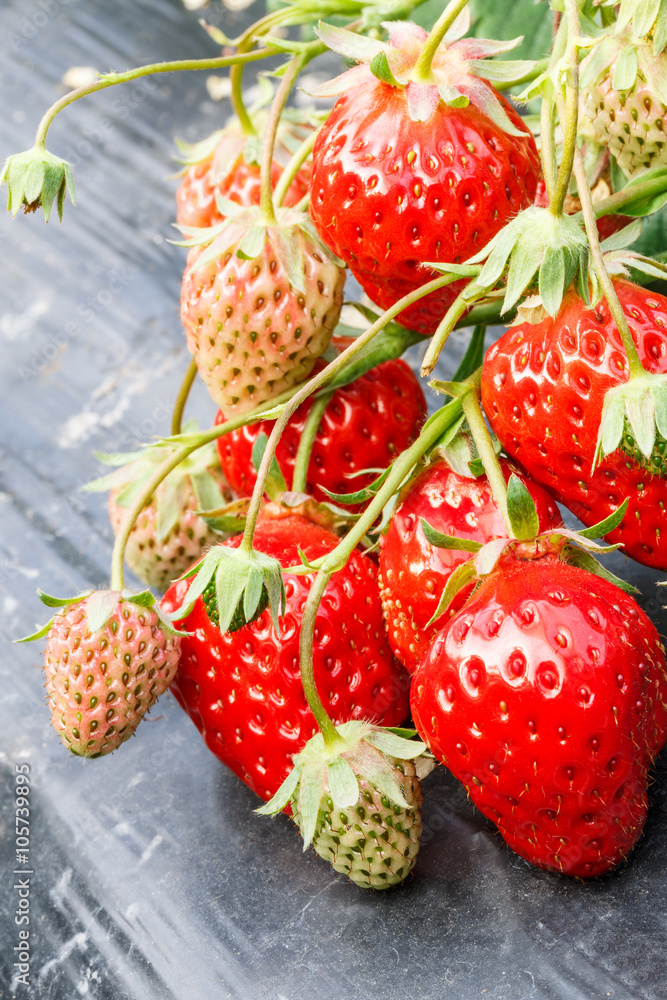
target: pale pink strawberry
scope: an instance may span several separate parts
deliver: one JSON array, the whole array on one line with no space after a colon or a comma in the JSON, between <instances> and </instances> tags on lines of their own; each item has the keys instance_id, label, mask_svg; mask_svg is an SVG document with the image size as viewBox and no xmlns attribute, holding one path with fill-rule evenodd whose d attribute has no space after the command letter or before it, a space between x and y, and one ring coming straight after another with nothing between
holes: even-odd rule
<instances>
[{"instance_id":1,"label":"pale pink strawberry","mask_svg":"<svg viewBox=\"0 0 667 1000\"><path fill-rule=\"evenodd\" d=\"M278 225L264 225L259 209L248 209L225 223L222 231L210 230L212 243L203 249L192 242L182 288L181 313L190 352L194 355L200 375L218 405L228 417L242 414L297 384L309 375L318 357L326 350L342 308L345 273L316 235L307 217L291 209L278 209ZM259 242L254 238L258 230L263 234Z\"/></svg>"},{"instance_id":2,"label":"pale pink strawberry","mask_svg":"<svg viewBox=\"0 0 667 1000\"><path fill-rule=\"evenodd\" d=\"M115 750L134 733L140 721L171 682L176 672L180 653L180 639L149 593L131 595L118 591L97 591L61 601L40 593L43 602L60 608L49 624L29 639L36 639L48 633L45 658L46 685L53 724L65 746L78 756L97 757Z\"/></svg>"}]
</instances>

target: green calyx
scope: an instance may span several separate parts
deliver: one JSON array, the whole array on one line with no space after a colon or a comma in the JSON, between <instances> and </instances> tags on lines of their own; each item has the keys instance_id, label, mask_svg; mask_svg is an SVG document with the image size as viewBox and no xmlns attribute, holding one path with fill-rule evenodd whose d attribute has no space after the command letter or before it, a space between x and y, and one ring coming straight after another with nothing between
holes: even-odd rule
<instances>
[{"instance_id":1,"label":"green calyx","mask_svg":"<svg viewBox=\"0 0 667 1000\"><path fill-rule=\"evenodd\" d=\"M215 443L208 443L181 462L161 483L150 502L155 504L157 541L164 542L175 528L194 495L200 516L206 512L218 510L224 497L220 487L224 484ZM97 452L96 457L101 463L115 467L115 471L85 485L82 490L89 492L115 491L114 500L121 507L130 509L162 463L178 449L180 445L168 440L163 440L135 452L110 454ZM197 435L198 427L196 420L188 420L183 429L184 435ZM215 530L224 530L213 524L208 525Z\"/></svg>"},{"instance_id":2,"label":"green calyx","mask_svg":"<svg viewBox=\"0 0 667 1000\"><path fill-rule=\"evenodd\" d=\"M652 43L653 52L657 56L662 52L667 44L667 0L620 0L618 16L615 33L620 34L631 24L632 33L638 38L644 38Z\"/></svg>"},{"instance_id":3,"label":"green calyx","mask_svg":"<svg viewBox=\"0 0 667 1000\"><path fill-rule=\"evenodd\" d=\"M365 722L353 721L337 726L335 745L326 745L321 733L314 736L294 759L294 768L272 799L256 812L265 815L277 814L290 804L304 841L304 850L312 843L316 851L338 870L363 888L385 889L402 881L413 867L419 845L421 793L413 761L426 751L425 744L405 737L415 735L413 731L382 729Z\"/></svg>"},{"instance_id":4,"label":"green calyx","mask_svg":"<svg viewBox=\"0 0 667 1000\"><path fill-rule=\"evenodd\" d=\"M221 224L205 229L182 226L176 226L187 238L173 243L188 248L198 246L205 247L192 266L192 272L230 253L243 260L255 260L263 253L268 244L279 259L293 288L305 294L307 290L305 278L306 270L304 265L307 247L316 248L322 259L342 267L343 263L322 241L317 233L309 215L294 208L279 207L275 211L276 223L268 221L259 207L243 207L230 200L218 195L216 199L218 209L225 218Z\"/></svg>"},{"instance_id":5,"label":"green calyx","mask_svg":"<svg viewBox=\"0 0 667 1000\"><path fill-rule=\"evenodd\" d=\"M136 594L128 591L101 590L87 591L70 598L56 598L38 589L38 596L46 607L62 609L43 626L31 635L15 640L17 642L29 642L42 638L48 634L56 618L64 613L70 606L84 602L89 629L92 634L102 631L119 603L128 603L140 608L151 609L157 616L161 627L166 634L183 636L189 633L177 630L156 601L154 595L148 590Z\"/></svg>"},{"instance_id":6,"label":"green calyx","mask_svg":"<svg viewBox=\"0 0 667 1000\"><path fill-rule=\"evenodd\" d=\"M22 207L26 214L36 211L41 207L46 221L48 222L55 201L59 218L61 222L66 193L75 205L75 189L70 163L48 152L44 146L38 145L27 151L10 156L6 161L0 179L0 184L8 183L8 208L14 217Z\"/></svg>"},{"instance_id":7,"label":"green calyx","mask_svg":"<svg viewBox=\"0 0 667 1000\"><path fill-rule=\"evenodd\" d=\"M253 622L269 606L274 626L279 633L279 618L285 613L286 599L282 569L278 560L257 551L218 545L208 550L203 560L186 573L182 579L194 578L181 606L170 614L171 621L178 621L187 618L199 596L203 597L209 618L223 632L235 631Z\"/></svg>"},{"instance_id":8,"label":"green calyx","mask_svg":"<svg viewBox=\"0 0 667 1000\"><path fill-rule=\"evenodd\" d=\"M646 372L631 377L629 381L608 390L605 396L595 455L595 463L619 448L635 460L644 468L656 475L665 476L667 470L665 453L667 448L667 375L657 375Z\"/></svg>"},{"instance_id":9,"label":"green calyx","mask_svg":"<svg viewBox=\"0 0 667 1000\"><path fill-rule=\"evenodd\" d=\"M437 607L428 624L432 624L445 613L458 593L472 582L480 583L507 560L533 560L550 556L581 567L607 580L629 593L637 593L636 589L610 572L595 557L620 548L618 544L599 545L594 539L604 537L620 525L626 513L628 505L627 499L607 518L593 526L577 531L561 527L539 534L539 520L533 499L525 484L513 473L507 485L507 509L513 537L496 538L484 544L473 540L447 535L436 530L424 518L420 519L421 528L428 543L439 548L471 552L471 557L455 568L448 580Z\"/></svg>"},{"instance_id":10,"label":"green calyx","mask_svg":"<svg viewBox=\"0 0 667 1000\"><path fill-rule=\"evenodd\" d=\"M547 314L555 316L559 310L564 294L582 269L587 272L587 256L588 246L584 228L579 218L562 214L556 215L547 208L531 206L520 213L491 240L482 251L469 259L464 266L483 264L473 283L487 294L503 279L505 286L501 314L511 310L532 285L538 291ZM448 265L428 264L432 268L447 273Z\"/></svg>"}]
</instances>

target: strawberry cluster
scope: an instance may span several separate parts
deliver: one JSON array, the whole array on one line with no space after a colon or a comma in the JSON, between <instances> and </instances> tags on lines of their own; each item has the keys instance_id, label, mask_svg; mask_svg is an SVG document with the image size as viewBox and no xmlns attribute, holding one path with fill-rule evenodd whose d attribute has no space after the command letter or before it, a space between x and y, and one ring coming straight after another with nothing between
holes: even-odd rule
<instances>
[{"instance_id":1,"label":"strawberry cluster","mask_svg":"<svg viewBox=\"0 0 667 1000\"><path fill-rule=\"evenodd\" d=\"M495 59L519 43L471 37L467 0L452 0L429 33L410 21L379 22L371 0L353 21L345 3L326 6L337 24L317 24L315 41L286 40L276 28L313 21L312 8L295 0L259 22L218 63L231 68L235 118L208 139L181 150L184 168L177 196L178 227L189 250L181 288L181 316L191 363L175 406L171 435L130 455L99 456L116 469L89 487L111 491L109 511L116 535L110 588L62 600L40 595L56 615L33 639L47 634L46 675L53 724L70 751L91 758L117 749L168 686L213 753L265 802L259 813L290 812L308 844L362 887L389 888L409 875L419 848L421 781L439 760L457 776L512 849L535 865L563 874L592 878L613 868L631 851L645 824L650 767L667 738L667 667L661 638L624 583L597 560L615 548L654 569L667 570L667 298L628 279L662 277L661 263L625 249L640 233L634 218L658 212L667 198L662 132L665 20L661 2L650 24L633 0L614 5L569 0L556 20L553 52L545 64ZM45 150L46 115L32 151L9 159L3 174L12 210L59 207L73 187L71 170ZM430 374L453 327L472 330L466 355L451 380L430 383L445 399L429 419L422 385L400 354L425 341L422 375ZM303 69L326 48L354 63L339 77L318 87L313 96L338 98L328 115L287 106ZM279 53L289 57L256 106L245 108L241 76L245 62ZM181 420L194 378L201 377L215 407L210 429ZM503 90L528 81L523 97L542 101L540 143ZM125 590L124 564L164 598ZM364 301L342 308L348 271L367 293ZM486 327L504 317L511 324L483 355ZM586 525L579 533L563 524L559 502ZM119 73L83 91L123 82Z\"/></svg>"}]
</instances>

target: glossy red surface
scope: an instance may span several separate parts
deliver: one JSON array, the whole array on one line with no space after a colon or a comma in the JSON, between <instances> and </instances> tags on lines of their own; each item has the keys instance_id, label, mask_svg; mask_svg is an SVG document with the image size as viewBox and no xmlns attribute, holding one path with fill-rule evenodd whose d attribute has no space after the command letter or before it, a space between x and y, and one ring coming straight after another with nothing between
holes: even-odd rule
<instances>
[{"instance_id":1,"label":"glossy red surface","mask_svg":"<svg viewBox=\"0 0 667 1000\"><path fill-rule=\"evenodd\" d=\"M319 501L330 500L320 487L324 487L333 493L346 494L359 490L377 478L377 473L354 475L364 469L385 468L415 440L426 415L426 402L419 380L403 360L391 360L382 363L352 383L336 391L323 415L312 449L307 478L307 491ZM264 421L238 429L218 439L217 445L222 469L232 489L241 496L250 496L256 481L256 472L252 459L253 446L260 434L270 435L274 421ZM297 451L313 399L302 404L289 421L276 449L276 459L290 490ZM220 411L216 418L217 425L225 421ZM352 505L349 509L357 512L363 505Z\"/></svg>"},{"instance_id":2,"label":"glossy red surface","mask_svg":"<svg viewBox=\"0 0 667 1000\"><path fill-rule=\"evenodd\" d=\"M390 643L395 654L411 673L415 670L434 636L454 613L460 609L472 590L472 583L461 591L445 614L427 627L452 571L470 557L469 552L434 547L427 542L420 524L420 517L441 533L483 542L507 536L503 518L494 500L486 477L466 478L456 473L443 461L433 464L416 478L397 509L383 538L380 558L381 592ZM552 497L509 462L504 459L501 464L506 480L515 471L528 488L535 502L541 531L562 523L557 506Z\"/></svg>"},{"instance_id":3,"label":"glossy red surface","mask_svg":"<svg viewBox=\"0 0 667 1000\"><path fill-rule=\"evenodd\" d=\"M667 570L667 480L650 473L621 451L614 452L591 470L606 389L628 380L627 359L617 330L604 300L589 310L573 291L567 294L558 317L533 325L526 323L511 327L486 353L482 382L482 403L491 424L505 451L589 526L612 514L627 496L631 502L621 526L607 536L610 541L622 543L627 554L648 566ZM616 281L615 286L635 340L642 363L650 372L667 373L667 298L626 281Z\"/></svg>"},{"instance_id":4,"label":"glossy red surface","mask_svg":"<svg viewBox=\"0 0 667 1000\"><path fill-rule=\"evenodd\" d=\"M210 750L264 800L273 795L292 768L292 758L316 731L316 724L304 697L299 670L299 640L301 616L311 584L311 576L285 575L287 607L278 639L268 609L252 624L234 633L222 633L210 621L200 598L183 625L192 635L182 639L180 666L170 688L201 733ZM369 557L355 551L345 569L335 574L326 591L316 619L314 653L315 679L322 701L334 722L365 718L387 726L399 725L407 717L409 680L403 668L395 661L386 639L377 584L377 568ZM259 520L254 547L278 559L283 567L300 563L298 548L313 560L334 548L339 538L304 518L296 516L275 520ZM173 584L161 604L169 612L180 606L191 581ZM240 535L225 544L235 548L240 542Z\"/></svg>"},{"instance_id":5,"label":"glossy red surface","mask_svg":"<svg viewBox=\"0 0 667 1000\"><path fill-rule=\"evenodd\" d=\"M476 806L495 823L510 846L535 865L589 878L610 869L628 853L640 835L647 811L646 787L648 768L665 741L667 721L667 681L664 654L657 631L633 599L608 582L551 558L523 564L490 576L463 611L440 631L413 678L411 704L415 725L432 750L465 785Z\"/></svg>"},{"instance_id":6,"label":"glossy red surface","mask_svg":"<svg viewBox=\"0 0 667 1000\"><path fill-rule=\"evenodd\" d=\"M433 270L419 266L425 262L462 262L482 248L508 220L534 201L540 167L534 139L508 104L505 109L515 125L525 131L525 139L508 135L473 105L453 110L442 103L429 122L413 122L408 116L405 92L377 81L369 72L368 81L341 96L320 132L313 153L311 215L322 238L346 263L372 300L384 310L434 276ZM419 301L399 316L401 324L425 334L431 334L462 286L459 281Z\"/></svg>"}]
</instances>

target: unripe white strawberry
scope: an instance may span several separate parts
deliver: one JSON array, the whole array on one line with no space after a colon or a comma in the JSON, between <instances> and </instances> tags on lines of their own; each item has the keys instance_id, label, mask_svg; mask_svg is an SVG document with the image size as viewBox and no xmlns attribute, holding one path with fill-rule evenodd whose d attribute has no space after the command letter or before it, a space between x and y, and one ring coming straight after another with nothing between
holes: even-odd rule
<instances>
[{"instance_id":1,"label":"unripe white strawberry","mask_svg":"<svg viewBox=\"0 0 667 1000\"><path fill-rule=\"evenodd\" d=\"M58 599L39 592L43 603L59 609L49 623L24 642L47 636L45 659L46 686L53 725L65 746L76 755L92 758L106 754L116 749L134 733L140 721L171 682L176 672L180 654L180 637L148 591L138 595L108 590L89 592L70 599Z\"/></svg>"},{"instance_id":2,"label":"unripe white strawberry","mask_svg":"<svg viewBox=\"0 0 667 1000\"><path fill-rule=\"evenodd\" d=\"M192 246L182 288L181 313L187 336L187 343L210 394L227 417L239 415L276 396L305 379L329 343L342 308L345 274L316 236L305 216L290 209L279 209L279 225L264 227L252 208L229 223L219 235L211 229L213 242L204 249Z\"/></svg>"}]
</instances>

